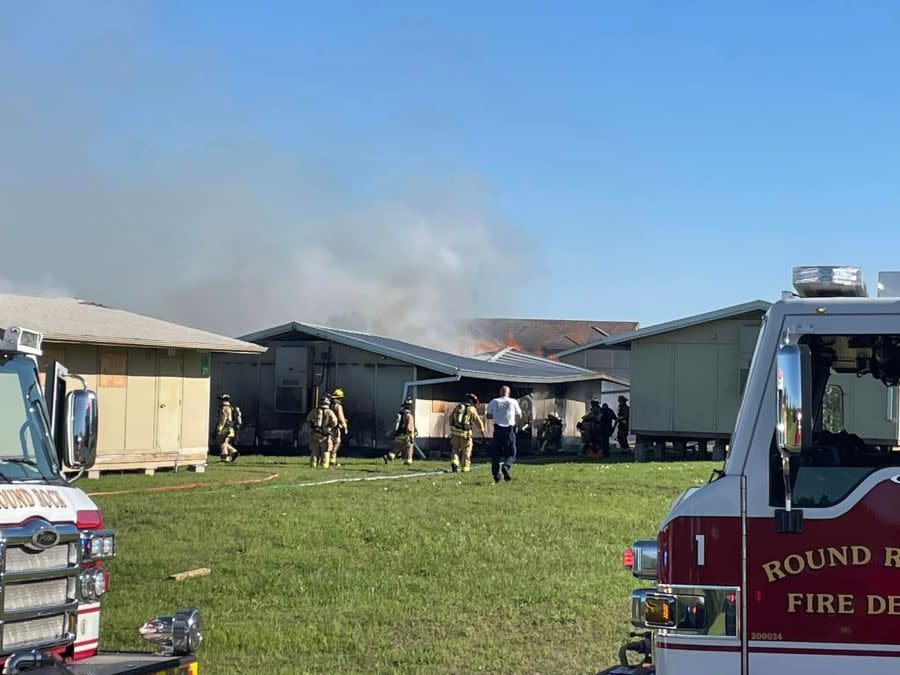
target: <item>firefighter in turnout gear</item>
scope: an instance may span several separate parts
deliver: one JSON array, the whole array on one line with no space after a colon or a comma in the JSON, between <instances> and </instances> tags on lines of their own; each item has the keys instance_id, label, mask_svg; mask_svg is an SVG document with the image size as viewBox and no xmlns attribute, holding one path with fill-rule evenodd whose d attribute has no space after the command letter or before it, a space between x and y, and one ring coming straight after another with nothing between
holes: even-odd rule
<instances>
[{"instance_id":1,"label":"firefighter in turnout gear","mask_svg":"<svg viewBox=\"0 0 900 675\"><path fill-rule=\"evenodd\" d=\"M548 449L559 451L562 446L563 421L556 412L551 412L541 424L538 430L539 453L543 453Z\"/></svg>"},{"instance_id":2,"label":"firefighter in turnout gear","mask_svg":"<svg viewBox=\"0 0 900 675\"><path fill-rule=\"evenodd\" d=\"M465 401L458 404L451 413L450 419L451 463L451 469L454 473L460 470L460 456L462 456L462 472L469 472L471 468L471 459L473 448L474 427L478 427L483 437L485 433L485 426L477 411L478 398L475 394L471 393L466 395Z\"/></svg>"},{"instance_id":3,"label":"firefighter in turnout gear","mask_svg":"<svg viewBox=\"0 0 900 675\"><path fill-rule=\"evenodd\" d=\"M310 439L309 443L310 453L310 467L329 468L334 431L338 428L338 420L331 408L331 399L327 394L321 397L319 405L308 414L307 418L310 428Z\"/></svg>"},{"instance_id":4,"label":"firefighter in turnout gear","mask_svg":"<svg viewBox=\"0 0 900 675\"><path fill-rule=\"evenodd\" d=\"M235 410L232 406L229 393L222 393L217 397L220 402L219 410L216 428L216 441L219 448L221 462L232 462L236 460L239 455L238 449L231 445L230 440L236 436Z\"/></svg>"},{"instance_id":5,"label":"firefighter in turnout gear","mask_svg":"<svg viewBox=\"0 0 900 675\"><path fill-rule=\"evenodd\" d=\"M412 398L407 398L398 412L392 436L392 450L383 456L384 462L389 463L401 455L404 456L404 464L411 465L413 461L414 439L417 434L413 412L413 402Z\"/></svg>"},{"instance_id":6,"label":"firefighter in turnout gear","mask_svg":"<svg viewBox=\"0 0 900 675\"><path fill-rule=\"evenodd\" d=\"M583 445L582 452L590 457L595 457L599 455L600 450L601 409L599 400L593 399L591 402L591 410L581 420L576 426L576 429L580 431Z\"/></svg>"},{"instance_id":7,"label":"firefighter in turnout gear","mask_svg":"<svg viewBox=\"0 0 900 675\"><path fill-rule=\"evenodd\" d=\"M617 441L620 448L624 450L630 449L628 441L630 418L630 409L626 396L619 396L618 401L617 420L618 418L617 435Z\"/></svg>"},{"instance_id":8,"label":"firefighter in turnout gear","mask_svg":"<svg viewBox=\"0 0 900 675\"><path fill-rule=\"evenodd\" d=\"M341 388L336 388L331 395L332 400L331 409L334 413L337 419L338 424L332 436L332 445L330 458L331 464L337 466L337 455L343 439L346 438L348 431L348 424L343 409L343 403L344 393Z\"/></svg>"}]
</instances>

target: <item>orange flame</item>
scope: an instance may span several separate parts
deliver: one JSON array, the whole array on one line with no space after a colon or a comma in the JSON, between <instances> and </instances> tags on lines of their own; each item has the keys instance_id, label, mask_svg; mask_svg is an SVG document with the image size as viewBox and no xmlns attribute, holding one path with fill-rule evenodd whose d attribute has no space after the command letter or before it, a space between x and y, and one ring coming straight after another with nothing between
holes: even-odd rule
<instances>
[{"instance_id":1,"label":"orange flame","mask_svg":"<svg viewBox=\"0 0 900 675\"><path fill-rule=\"evenodd\" d=\"M510 330L504 340L498 341L479 341L475 342L472 349L474 353L478 353L495 352L505 348L511 348L520 351L524 351L520 345L515 341Z\"/></svg>"}]
</instances>

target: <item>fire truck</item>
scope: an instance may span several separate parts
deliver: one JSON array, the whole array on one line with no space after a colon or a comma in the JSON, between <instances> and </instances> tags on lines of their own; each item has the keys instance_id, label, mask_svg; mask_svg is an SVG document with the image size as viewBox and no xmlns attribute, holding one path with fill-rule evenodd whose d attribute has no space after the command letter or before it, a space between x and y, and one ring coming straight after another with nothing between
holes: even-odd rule
<instances>
[{"instance_id":1,"label":"fire truck","mask_svg":"<svg viewBox=\"0 0 900 675\"><path fill-rule=\"evenodd\" d=\"M84 381L57 363L48 368L42 392L36 359L41 353L42 334L19 327L0 329L0 604L0 659L4 674L29 673L65 673L71 675L118 675L146 673L197 674L198 665L194 654L203 638L199 611L189 608L142 623L138 632L158 647L156 653L98 653L101 601L111 585L105 563L116 554L115 532L105 527L102 515L92 499L71 484L93 465L96 453L98 415L97 396L84 385ZM71 381L80 382L80 386L69 388Z\"/></svg>"},{"instance_id":2,"label":"fire truck","mask_svg":"<svg viewBox=\"0 0 900 675\"><path fill-rule=\"evenodd\" d=\"M690 488L674 500L654 539L640 540L624 553L623 561L636 577L654 584L631 592L632 640L620 650L620 664L602 671L605 675L680 675L706 673L748 675L900 672L900 449L896 440L871 441L863 430L825 424L835 416L826 406L828 383L851 375L879 383L885 394L884 418L897 421L900 378L900 298L879 279L879 297L869 297L858 267L800 267L793 270L795 292L787 292L766 314L724 468L715 471L706 485Z\"/></svg>"}]
</instances>

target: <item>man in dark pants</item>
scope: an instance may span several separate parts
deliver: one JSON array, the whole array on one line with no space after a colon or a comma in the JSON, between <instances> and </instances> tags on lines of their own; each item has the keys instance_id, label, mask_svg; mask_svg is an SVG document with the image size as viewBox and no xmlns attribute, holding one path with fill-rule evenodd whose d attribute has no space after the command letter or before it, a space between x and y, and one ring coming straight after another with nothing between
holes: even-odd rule
<instances>
[{"instance_id":1,"label":"man in dark pants","mask_svg":"<svg viewBox=\"0 0 900 675\"><path fill-rule=\"evenodd\" d=\"M504 385L500 391L500 397L491 400L485 410L487 418L493 420L493 440L491 452L493 480L495 484L501 480L501 470L503 479L507 481L511 481L510 470L516 458L516 421L524 416L517 400L510 398L510 388ZM501 457L505 459L501 467Z\"/></svg>"},{"instance_id":2,"label":"man in dark pants","mask_svg":"<svg viewBox=\"0 0 900 675\"><path fill-rule=\"evenodd\" d=\"M628 440L630 421L630 409L626 396L618 396L618 415L617 440L620 448L624 450L630 449Z\"/></svg>"},{"instance_id":3,"label":"man in dark pants","mask_svg":"<svg viewBox=\"0 0 900 675\"><path fill-rule=\"evenodd\" d=\"M610 455L610 438L613 432L617 422L616 416L606 403L603 403L600 410L600 439L599 437L601 455L607 459Z\"/></svg>"}]
</instances>

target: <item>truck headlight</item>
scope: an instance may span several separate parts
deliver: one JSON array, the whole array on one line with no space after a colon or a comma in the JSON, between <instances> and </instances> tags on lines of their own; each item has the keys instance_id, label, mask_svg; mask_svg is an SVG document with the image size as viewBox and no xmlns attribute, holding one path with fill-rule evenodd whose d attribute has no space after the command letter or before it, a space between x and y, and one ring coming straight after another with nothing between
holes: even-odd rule
<instances>
[{"instance_id":1,"label":"truck headlight","mask_svg":"<svg viewBox=\"0 0 900 675\"><path fill-rule=\"evenodd\" d=\"M670 627L676 625L675 617L676 613L676 601L674 597L668 596L648 595L644 601L644 618L646 623L651 626Z\"/></svg>"},{"instance_id":2,"label":"truck headlight","mask_svg":"<svg viewBox=\"0 0 900 675\"><path fill-rule=\"evenodd\" d=\"M156 645L160 654L170 656L181 656L191 654L198 650L203 640L201 617L199 610L192 608L178 610L174 615L159 617L146 622L139 627L138 631L141 636Z\"/></svg>"},{"instance_id":3,"label":"truck headlight","mask_svg":"<svg viewBox=\"0 0 900 675\"><path fill-rule=\"evenodd\" d=\"M113 531L104 531L100 532L86 533L82 535L82 552L83 560L90 561L108 559L115 556L115 537Z\"/></svg>"},{"instance_id":4,"label":"truck headlight","mask_svg":"<svg viewBox=\"0 0 900 675\"><path fill-rule=\"evenodd\" d=\"M87 602L95 602L99 600L101 596L105 594L107 590L107 577L104 569L97 567L91 567L82 571L79 577L80 597Z\"/></svg>"},{"instance_id":5,"label":"truck headlight","mask_svg":"<svg viewBox=\"0 0 900 675\"><path fill-rule=\"evenodd\" d=\"M83 571L80 575L79 580L80 594L81 598L89 602L94 602L100 597L95 594L95 580L94 567Z\"/></svg>"}]
</instances>

